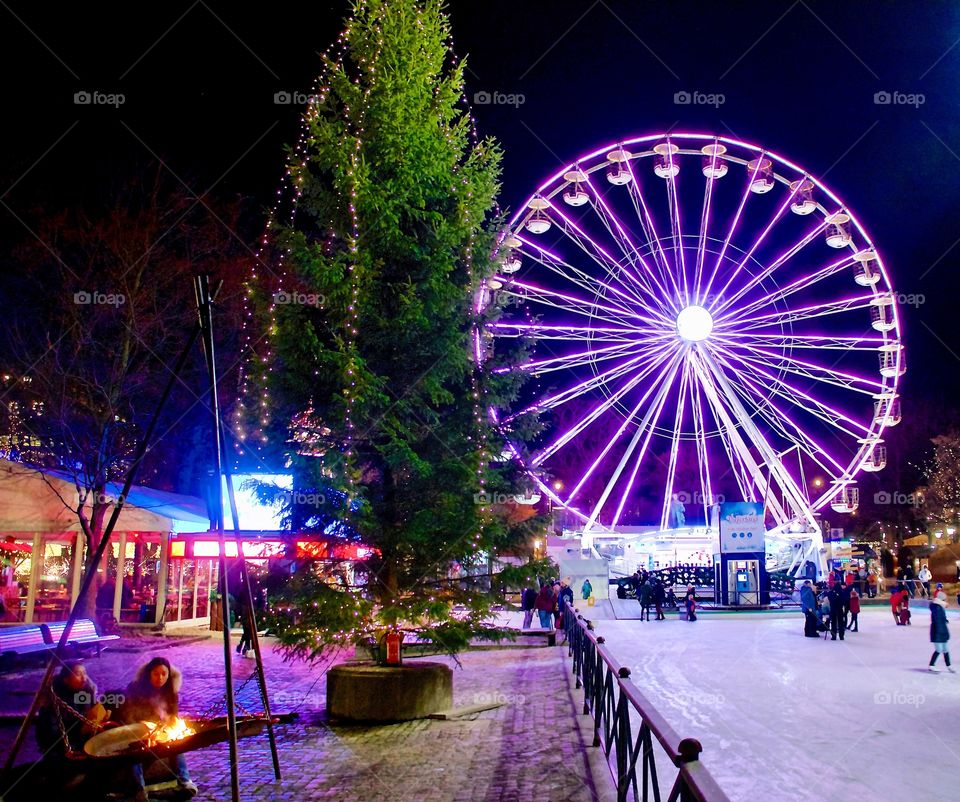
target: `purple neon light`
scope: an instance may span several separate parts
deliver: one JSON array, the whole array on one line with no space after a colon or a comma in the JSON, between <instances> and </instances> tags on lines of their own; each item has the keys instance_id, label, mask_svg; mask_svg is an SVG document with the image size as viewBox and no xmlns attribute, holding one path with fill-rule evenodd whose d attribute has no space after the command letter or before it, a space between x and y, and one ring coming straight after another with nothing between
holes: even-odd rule
<instances>
[{"instance_id":1,"label":"purple neon light","mask_svg":"<svg viewBox=\"0 0 960 802\"><path fill-rule=\"evenodd\" d=\"M660 295L648 284L644 284L644 289L654 301L660 302L668 297L666 290L662 287L651 269L635 244L631 240L618 217L609 207L601 195L593 185L587 174L585 183L591 188L595 202L599 204L608 218L612 220L618 231L629 252L625 254L628 258L632 255L636 257L646 272L640 274L637 278L648 277L658 285L656 289L660 291ZM661 303L661 308L666 311L666 307Z\"/></svg>"},{"instance_id":2,"label":"purple neon light","mask_svg":"<svg viewBox=\"0 0 960 802\"><path fill-rule=\"evenodd\" d=\"M768 294L752 301L748 295L763 279L784 263L782 255L772 268L769 264L759 276L750 277L744 286L737 288L734 283L742 267L757 250L787 209L796 191L794 190L761 235L753 244L747 255L724 285L724 293L733 290L734 296L726 298L721 307L712 310L723 313L714 316L714 334L711 339L716 341L719 350L721 343L730 343L731 349L747 352L746 358L770 367L770 362L780 359L803 370L826 374L826 368L816 363L772 352L782 349L796 348L841 349L846 345L849 350L861 352L872 349L873 344L887 343L888 338L853 337L844 335L804 334L800 335L769 332L774 327L782 328L790 322L812 320L862 308L866 299L857 297L830 302L826 307L822 305L747 317L774 302ZM612 256L600 243L584 233L578 225L573 223L553 206L553 215L571 224L569 231L563 232L568 236L596 262L616 283L629 291L631 296L605 285L609 295L607 299L613 307L622 300L632 308L640 301L632 296L635 286L647 291L642 292L647 302L654 305L658 302L657 296L649 291L653 284L660 285L657 273L646 264L646 260L636 250L636 256L647 272L629 272L625 275L610 270L604 259L612 261ZM555 326L540 329L541 333L558 335L542 339L576 339L581 335L585 335L596 341L613 343L605 348L591 349L592 358L585 352L578 352L548 359L534 360L527 364L542 367L587 358L594 364L598 361L619 360L635 346L618 338L628 335L615 331L616 327L600 327L590 330L567 326ZM540 192L545 197L549 194L551 185L558 184L560 177L570 169L583 169L588 183L593 189L595 213L601 206L608 217L602 218L607 225L607 232L616 241L620 235L627 247L636 247L614 211L592 185L589 175L603 166L582 168L579 162L564 169L542 186ZM686 133L670 136L682 142L689 140L706 140L712 142L721 142L748 150L762 157L771 158L775 163L775 170L782 166L810 179L819 192L849 212L839 199L818 181L806 175L799 167L776 155L752 145L728 138ZM667 279L679 289L674 272L669 270L659 235L655 233L655 223L642 195L632 162L651 155L645 152L634 156L624 164L630 171L632 180L629 189L635 208L642 203L645 215L637 212L643 225L645 216L650 226L644 228L645 235L649 229L654 232L653 237L648 234L648 239L658 247L667 271ZM612 374L618 384L630 378L627 371L618 373L615 365L611 371L606 371L601 381L597 382L588 379L558 393L551 400L562 398L564 403L574 397L571 392L593 392L604 384ZM827 267L795 280L785 289L777 288L775 295L781 292L783 300L796 292L814 285L833 272ZM656 327L661 321L641 321L653 326L649 329L645 326L636 330L636 337L652 338L656 337L663 343L658 347L665 348L672 332L674 321L667 319L662 331L657 331ZM883 389L888 387L887 378L893 378L889 383L891 391L895 389L898 377L886 377L880 382L856 376L840 369L831 371L836 377L856 384L858 379L862 386ZM622 146L626 148L639 143L653 144L665 138L658 134L645 137L639 137L603 148L581 159L580 163L604 154L615 146ZM724 243L724 250L718 260L718 266L722 265L726 249L734 243L737 226L742 224L742 213L750 193L748 182L733 225ZM797 399L807 394L796 395L796 388L788 382L773 378L783 398L798 406ZM694 297L698 294L699 283L705 276L697 271L706 266L706 248L698 243L698 263L694 270ZM826 415L834 415L839 420L844 420L856 427L862 426L831 407L809 396L811 402ZM596 279L569 265L561 258L542 249L545 258L551 258L585 280L589 284L599 285ZM583 313L569 305L589 303L573 296L562 297L562 292L548 296L545 291L542 296L558 298L569 306L557 306L571 314ZM856 250L873 246L855 217L851 215L851 232L865 242L858 244ZM704 243L709 230L710 208L711 195L705 201L699 241ZM826 224L822 223L800 242L801 248L814 239ZM564 280L578 282L567 276L564 270L546 263L540 262ZM897 310L893 308L894 334L889 336L891 340L897 340L900 322ZM885 268L878 254L876 263L886 287L890 287ZM677 244L682 253L674 255L685 261L682 233L679 223L676 230L680 240ZM681 272L686 296L690 295L685 263ZM789 178L785 178L775 172L773 177L781 184L790 183ZM538 303L545 307L554 305L532 297L531 303ZM517 328L507 328L499 330L506 334L522 331ZM716 269L705 287L711 287L716 280ZM754 370L756 374L770 378L770 374L763 370ZM790 420L789 426L802 436L802 431ZM584 240L578 243L570 233L575 231ZM738 306L737 301L746 296L748 304ZM782 413L778 405L769 402L772 409ZM692 383L690 389L692 399L697 400ZM799 376L804 375L787 367L787 371ZM712 191L714 179L708 179L708 186ZM706 452L700 459L701 463L710 456ZM669 156L671 162L678 159L672 152ZM580 369L586 368L586 363L574 366ZM653 258L653 264L659 266L659 259ZM737 339L740 331L744 332L745 337ZM715 152L712 160L715 164L718 158ZM742 163L738 158L734 157L731 161ZM750 382L753 392L758 388ZM612 299L611 295L617 295L620 300ZM685 155L700 156L694 152ZM539 248L535 244L530 243L530 247ZM702 258L700 254L701 246L704 252ZM837 264L849 262L848 258ZM849 389L838 384L839 389ZM630 493L631 481L626 492ZM668 182L668 194L672 182ZM678 213L680 201L676 201ZM658 316L663 307L656 310ZM668 302L674 300L667 295ZM529 331L536 336L536 330ZM604 332L604 328L614 328ZM638 470L637 465L632 475ZM602 319L598 314L593 316Z\"/></svg>"},{"instance_id":3,"label":"purple neon light","mask_svg":"<svg viewBox=\"0 0 960 802\"><path fill-rule=\"evenodd\" d=\"M865 432L870 432L869 428L851 418L792 385L781 378L765 371L758 366L768 364L744 354L735 354L740 361L750 362L758 373L782 386L794 394L811 402L821 409L830 413ZM796 407L800 405L795 403Z\"/></svg>"},{"instance_id":4,"label":"purple neon light","mask_svg":"<svg viewBox=\"0 0 960 802\"><path fill-rule=\"evenodd\" d=\"M621 437L635 417L640 409L654 392L661 385L659 380L655 379L613 436L599 454L577 484L570 493L567 499L567 503L573 499L599 465ZM665 370L662 378L664 384L668 387L673 384L680 361L681 354L677 352Z\"/></svg>"}]
</instances>

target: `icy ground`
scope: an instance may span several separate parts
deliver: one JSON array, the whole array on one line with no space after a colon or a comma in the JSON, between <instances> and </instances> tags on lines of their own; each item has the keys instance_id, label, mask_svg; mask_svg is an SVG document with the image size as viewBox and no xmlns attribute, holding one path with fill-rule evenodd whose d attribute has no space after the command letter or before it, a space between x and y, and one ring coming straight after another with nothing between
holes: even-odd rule
<instances>
[{"instance_id":1,"label":"icy ground","mask_svg":"<svg viewBox=\"0 0 960 802\"><path fill-rule=\"evenodd\" d=\"M693 623L677 620L675 613L662 622L599 620L594 625L619 661L631 669L632 679L683 737L696 737L704 745L703 761L733 800L793 800L868 799L873 802L913 799L960 800L960 674L946 673L939 658L940 675L930 673L929 611L919 600L913 606L913 626L897 627L887 608L865 609L860 616L860 633L848 633L844 642L804 638L801 613L753 614L705 614ZM960 614L953 605L947 610L953 638L955 665L960 673Z\"/></svg>"}]
</instances>

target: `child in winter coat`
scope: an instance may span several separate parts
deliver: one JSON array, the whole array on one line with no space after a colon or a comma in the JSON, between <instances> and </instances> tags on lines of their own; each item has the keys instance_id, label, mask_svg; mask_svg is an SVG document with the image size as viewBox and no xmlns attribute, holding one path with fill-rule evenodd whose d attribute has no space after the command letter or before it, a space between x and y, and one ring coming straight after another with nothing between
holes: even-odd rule
<instances>
[{"instance_id":1,"label":"child in winter coat","mask_svg":"<svg viewBox=\"0 0 960 802\"><path fill-rule=\"evenodd\" d=\"M693 585L688 585L685 603L686 612L688 621L696 621L696 616L695 609L696 611L695 591Z\"/></svg>"},{"instance_id":2,"label":"child in winter coat","mask_svg":"<svg viewBox=\"0 0 960 802\"><path fill-rule=\"evenodd\" d=\"M860 601L860 597L855 587L850 593L849 609L850 615L850 620L847 627L849 631L857 632L859 631L858 622L858 616L861 608Z\"/></svg>"},{"instance_id":3,"label":"child in winter coat","mask_svg":"<svg viewBox=\"0 0 960 802\"><path fill-rule=\"evenodd\" d=\"M934 650L929 663L929 671L934 672L938 671L935 665L939 654L943 653L948 672L955 673L955 669L951 665L951 660L947 645L949 638L946 610L947 603L945 594L941 592L929 604L931 616L930 639L934 646Z\"/></svg>"}]
</instances>

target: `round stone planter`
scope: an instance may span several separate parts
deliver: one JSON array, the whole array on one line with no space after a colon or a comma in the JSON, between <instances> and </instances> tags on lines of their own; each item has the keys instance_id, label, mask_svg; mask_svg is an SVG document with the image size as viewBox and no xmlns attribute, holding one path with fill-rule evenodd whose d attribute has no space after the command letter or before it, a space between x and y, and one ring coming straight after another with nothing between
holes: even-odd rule
<instances>
[{"instance_id":1,"label":"round stone planter","mask_svg":"<svg viewBox=\"0 0 960 802\"><path fill-rule=\"evenodd\" d=\"M370 663L341 664L330 669L327 675L327 713L330 718L354 722L376 722L383 723L418 719L453 706L453 673L450 667L441 663L417 661L398 667L385 667Z\"/></svg>"}]
</instances>

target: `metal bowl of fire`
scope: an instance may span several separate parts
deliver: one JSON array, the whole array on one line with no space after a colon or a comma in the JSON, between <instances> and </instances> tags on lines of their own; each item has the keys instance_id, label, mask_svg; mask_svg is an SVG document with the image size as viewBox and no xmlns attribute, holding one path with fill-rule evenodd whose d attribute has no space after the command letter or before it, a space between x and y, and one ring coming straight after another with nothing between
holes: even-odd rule
<instances>
[{"instance_id":1,"label":"metal bowl of fire","mask_svg":"<svg viewBox=\"0 0 960 802\"><path fill-rule=\"evenodd\" d=\"M161 759L181 753L203 748L229 739L229 733L226 716L202 720L190 721L179 717L167 725L159 725L152 722L142 722L110 728L90 738L84 745L86 755L93 758L131 758L148 757ZM267 718L262 716L239 717L236 722L238 738L259 735L267 726Z\"/></svg>"}]
</instances>

